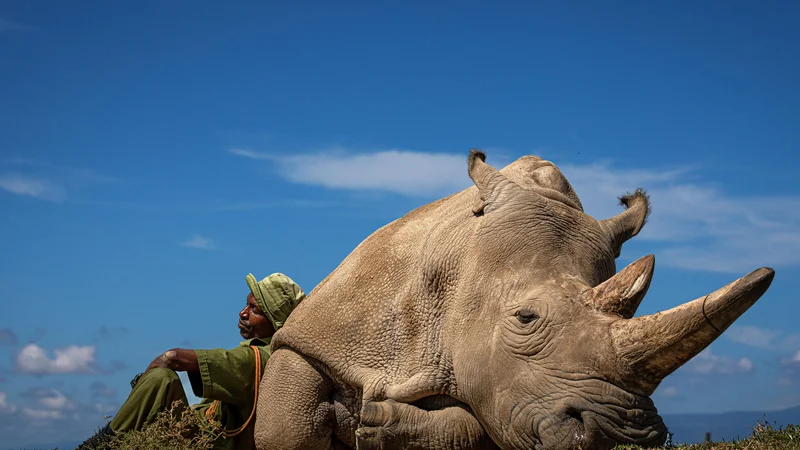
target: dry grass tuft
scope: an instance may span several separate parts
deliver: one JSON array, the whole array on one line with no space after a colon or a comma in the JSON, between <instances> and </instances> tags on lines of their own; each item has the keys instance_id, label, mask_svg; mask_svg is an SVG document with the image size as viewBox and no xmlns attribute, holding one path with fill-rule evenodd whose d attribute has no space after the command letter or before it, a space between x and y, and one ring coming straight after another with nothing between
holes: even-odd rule
<instances>
[{"instance_id":1,"label":"dry grass tuft","mask_svg":"<svg viewBox=\"0 0 800 450\"><path fill-rule=\"evenodd\" d=\"M755 428L751 436L743 439L729 442L716 442L687 445L668 445L663 449L711 450L800 450L800 426L796 425L791 425L776 428L771 424L764 422L759 422ZM638 450L642 447L625 445L627 446L617 446L614 450Z\"/></svg>"},{"instance_id":2,"label":"dry grass tuft","mask_svg":"<svg viewBox=\"0 0 800 450\"><path fill-rule=\"evenodd\" d=\"M190 409L183 407L180 401L176 401L170 408L158 415L156 419L141 430L122 433L114 437L107 445L107 450L211 450L215 441L221 436L218 422L211 423L201 418L199 414Z\"/></svg>"}]
</instances>

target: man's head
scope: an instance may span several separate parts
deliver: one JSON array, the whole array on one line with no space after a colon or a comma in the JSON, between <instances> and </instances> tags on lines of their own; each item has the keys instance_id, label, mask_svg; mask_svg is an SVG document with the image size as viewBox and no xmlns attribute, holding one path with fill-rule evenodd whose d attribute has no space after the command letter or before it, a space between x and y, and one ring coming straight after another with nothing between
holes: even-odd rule
<instances>
[{"instance_id":1,"label":"man's head","mask_svg":"<svg viewBox=\"0 0 800 450\"><path fill-rule=\"evenodd\" d=\"M247 297L247 303L244 309L239 313L239 324L240 334L246 339L271 337L276 331L282 327L291 312L305 297L303 290L290 278L283 274L275 273L258 282L252 274L247 275L246 280L251 292Z\"/></svg>"}]
</instances>

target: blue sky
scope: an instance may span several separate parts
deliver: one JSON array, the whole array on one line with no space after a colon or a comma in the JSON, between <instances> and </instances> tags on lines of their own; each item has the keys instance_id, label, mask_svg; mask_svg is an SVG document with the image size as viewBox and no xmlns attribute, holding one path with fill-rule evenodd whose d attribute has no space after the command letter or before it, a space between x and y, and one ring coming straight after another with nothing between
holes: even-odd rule
<instances>
[{"instance_id":1,"label":"blue sky","mask_svg":"<svg viewBox=\"0 0 800 450\"><path fill-rule=\"evenodd\" d=\"M650 192L654 212L644 231L624 248L618 267L651 252L656 255L656 275L639 313L651 313L697 298L763 265L778 271L770 291L705 352L667 379L653 397L663 413L777 409L800 404L800 302L800 189L797 185L800 106L800 31L794 23L800 9L794 2L553 2L534 5L467 2L241 2L235 7L212 2L5 1L0 2L0 411L0 441L12 446L84 438L125 399L129 379L169 347L233 347L239 341L235 320L247 292L244 276L285 272L310 291L369 233L418 206L469 186L465 161L469 147L482 147L497 168L527 153L553 160L571 180L588 212L601 219L619 212L616 196L641 186Z\"/></svg>"}]
</instances>

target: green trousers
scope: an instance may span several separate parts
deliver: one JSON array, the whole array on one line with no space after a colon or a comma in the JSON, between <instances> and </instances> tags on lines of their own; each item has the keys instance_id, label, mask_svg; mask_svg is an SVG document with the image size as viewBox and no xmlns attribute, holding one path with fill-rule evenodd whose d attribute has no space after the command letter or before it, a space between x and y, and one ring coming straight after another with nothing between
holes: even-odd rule
<instances>
[{"instance_id":1,"label":"green trousers","mask_svg":"<svg viewBox=\"0 0 800 450\"><path fill-rule=\"evenodd\" d=\"M189 407L183 386L176 372L162 368L156 368L150 370L139 378L126 401L120 408L110 424L112 431L119 433L135 430L140 430L147 424L153 422L158 414L168 409L177 400L181 400L183 407L174 411L176 419L180 419L180 414ZM213 446L214 450L249 450L254 449L252 423L250 429L235 437L229 438L221 437L214 442ZM214 420L224 423L223 416L236 423L243 423L229 406L223 403L213 416ZM206 421L206 411L211 405L213 401L205 399L200 403L191 407L192 411Z\"/></svg>"},{"instance_id":2,"label":"green trousers","mask_svg":"<svg viewBox=\"0 0 800 450\"><path fill-rule=\"evenodd\" d=\"M181 400L184 408L188 407L188 401L181 382L176 372L163 368L156 368L148 371L140 378L110 424L112 430L116 433L142 429L145 424L152 422L159 413L168 409L174 401ZM175 412L180 414L181 410Z\"/></svg>"}]
</instances>

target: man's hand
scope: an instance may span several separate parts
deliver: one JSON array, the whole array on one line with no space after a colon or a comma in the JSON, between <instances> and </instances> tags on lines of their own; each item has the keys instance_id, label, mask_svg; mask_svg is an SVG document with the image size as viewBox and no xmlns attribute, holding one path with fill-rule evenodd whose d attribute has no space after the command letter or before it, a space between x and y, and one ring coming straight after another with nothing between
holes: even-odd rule
<instances>
[{"instance_id":1,"label":"man's hand","mask_svg":"<svg viewBox=\"0 0 800 450\"><path fill-rule=\"evenodd\" d=\"M174 348L165 352L153 360L147 368L145 372L155 368L166 368L174 371L199 372L199 367L196 355L193 350L187 349Z\"/></svg>"}]
</instances>

